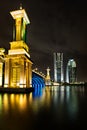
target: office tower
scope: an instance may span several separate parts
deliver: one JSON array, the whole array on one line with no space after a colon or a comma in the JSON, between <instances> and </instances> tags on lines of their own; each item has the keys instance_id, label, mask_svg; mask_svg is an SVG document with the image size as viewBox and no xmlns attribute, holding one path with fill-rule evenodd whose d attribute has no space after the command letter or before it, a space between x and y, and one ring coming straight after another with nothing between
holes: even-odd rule
<instances>
[{"instance_id":1,"label":"office tower","mask_svg":"<svg viewBox=\"0 0 87 130\"><path fill-rule=\"evenodd\" d=\"M54 53L54 82L59 82L60 83L64 81L64 77L63 66L63 53Z\"/></svg>"},{"instance_id":2,"label":"office tower","mask_svg":"<svg viewBox=\"0 0 87 130\"><path fill-rule=\"evenodd\" d=\"M77 78L76 77L76 63L74 59L70 59L67 64L66 73L66 82L69 83L75 83Z\"/></svg>"}]
</instances>

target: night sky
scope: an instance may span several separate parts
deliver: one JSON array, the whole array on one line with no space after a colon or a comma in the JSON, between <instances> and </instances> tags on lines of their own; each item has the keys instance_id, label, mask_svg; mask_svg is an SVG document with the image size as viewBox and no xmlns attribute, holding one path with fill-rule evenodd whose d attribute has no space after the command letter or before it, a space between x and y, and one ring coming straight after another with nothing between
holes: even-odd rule
<instances>
[{"instance_id":1,"label":"night sky","mask_svg":"<svg viewBox=\"0 0 87 130\"><path fill-rule=\"evenodd\" d=\"M87 3L83 0L52 0L54 1L46 0L12 0L4 0L0 2L0 47L4 47L7 51L9 48L9 44L12 40L13 19L12 18L9 12L14 10L19 9L20 3L22 3L23 8L25 8L31 23L28 25L27 30L27 44L29 45L31 58L33 62L33 68L37 67L38 69L46 74L46 70L48 66L51 69L50 74L51 72L51 77L53 77L53 52L63 52L64 54L64 67L66 67L66 64L69 58L74 58L77 64L77 80L80 81L87 81Z\"/></svg>"}]
</instances>

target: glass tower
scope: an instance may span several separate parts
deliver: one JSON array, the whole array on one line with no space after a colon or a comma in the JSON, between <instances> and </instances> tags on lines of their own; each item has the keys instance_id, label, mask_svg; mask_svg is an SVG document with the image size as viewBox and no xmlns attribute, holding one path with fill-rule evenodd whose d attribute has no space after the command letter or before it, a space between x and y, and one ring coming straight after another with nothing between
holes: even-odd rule
<instances>
[{"instance_id":1,"label":"glass tower","mask_svg":"<svg viewBox=\"0 0 87 130\"><path fill-rule=\"evenodd\" d=\"M54 53L54 82L60 82L60 83L64 81L64 77L63 66L63 53Z\"/></svg>"},{"instance_id":2,"label":"glass tower","mask_svg":"<svg viewBox=\"0 0 87 130\"><path fill-rule=\"evenodd\" d=\"M76 63L74 59L70 59L67 64L66 73L66 82L69 83L75 83L77 78L76 77Z\"/></svg>"}]
</instances>

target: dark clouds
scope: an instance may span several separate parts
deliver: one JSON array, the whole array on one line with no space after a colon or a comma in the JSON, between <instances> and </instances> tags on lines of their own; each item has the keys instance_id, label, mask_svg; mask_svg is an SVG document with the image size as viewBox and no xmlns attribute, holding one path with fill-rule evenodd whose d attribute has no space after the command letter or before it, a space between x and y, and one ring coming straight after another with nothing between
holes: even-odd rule
<instances>
[{"instance_id":1,"label":"dark clouds","mask_svg":"<svg viewBox=\"0 0 87 130\"><path fill-rule=\"evenodd\" d=\"M13 1L7 0L8 1L2 0L4 1L0 3L0 12L1 10L0 17L0 47L4 47L9 50L9 44L12 40L12 32L13 20L9 12L16 9L20 9L19 8L20 3L22 3L24 8L25 8L31 22L31 23L32 24L28 25L27 42L28 46L29 44L30 50L31 58L34 62L33 67L37 67L42 71L46 73L46 68L49 66L51 69L51 73L53 76L53 52L63 52L64 54L64 65L66 65L65 63L67 62L68 58L73 58L76 60L78 69L77 73L78 75L78 80L86 80L87 82L87 60L86 62L87 56L87 3L83 0L56 0L52 1L48 0L39 0L35 1L29 0L23 1L25 0L17 0Z\"/></svg>"}]
</instances>

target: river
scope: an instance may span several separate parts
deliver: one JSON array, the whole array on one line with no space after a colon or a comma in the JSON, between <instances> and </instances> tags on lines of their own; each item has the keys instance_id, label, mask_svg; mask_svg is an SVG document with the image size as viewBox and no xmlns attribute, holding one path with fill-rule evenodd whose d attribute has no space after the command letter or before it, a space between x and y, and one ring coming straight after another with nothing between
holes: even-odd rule
<instances>
[{"instance_id":1,"label":"river","mask_svg":"<svg viewBox=\"0 0 87 130\"><path fill-rule=\"evenodd\" d=\"M82 130L84 130L86 126L87 129L87 88L83 86L65 86L67 87L61 86L51 86L49 87L45 87L41 89L36 89L35 92L28 94L0 94L0 130L52 130L50 129L54 130L69 129L69 130L77 128L76 129L82 128Z\"/></svg>"}]
</instances>

